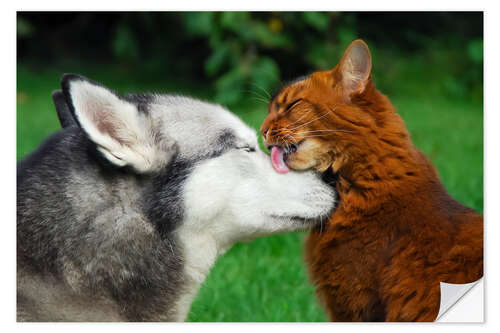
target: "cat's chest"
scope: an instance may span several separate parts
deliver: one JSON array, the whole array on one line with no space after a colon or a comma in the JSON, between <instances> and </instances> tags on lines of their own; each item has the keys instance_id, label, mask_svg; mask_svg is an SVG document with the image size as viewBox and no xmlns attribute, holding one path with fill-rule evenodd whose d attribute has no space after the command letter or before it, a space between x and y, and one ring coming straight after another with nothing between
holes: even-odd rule
<instances>
[{"instance_id":1,"label":"cat's chest","mask_svg":"<svg viewBox=\"0 0 500 333\"><path fill-rule=\"evenodd\" d=\"M313 236L316 249L313 251L316 257L322 257L322 262L327 261L336 274L361 280L367 279L372 281L374 275L378 274L381 268L388 263L391 244L391 237L390 232L380 227L376 220L368 219L362 220L348 221L342 217L331 219L332 226L326 230Z\"/></svg>"}]
</instances>

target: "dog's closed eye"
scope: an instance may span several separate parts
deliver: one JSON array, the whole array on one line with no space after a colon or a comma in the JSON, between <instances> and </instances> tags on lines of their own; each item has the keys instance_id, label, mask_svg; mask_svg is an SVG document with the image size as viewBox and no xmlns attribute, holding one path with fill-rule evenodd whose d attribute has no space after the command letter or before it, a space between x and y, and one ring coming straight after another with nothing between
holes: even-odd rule
<instances>
[{"instance_id":1,"label":"dog's closed eye","mask_svg":"<svg viewBox=\"0 0 500 333\"><path fill-rule=\"evenodd\" d=\"M236 149L239 149L243 150L247 152L254 152L256 151L255 147L252 147L248 145L246 146L239 147Z\"/></svg>"}]
</instances>

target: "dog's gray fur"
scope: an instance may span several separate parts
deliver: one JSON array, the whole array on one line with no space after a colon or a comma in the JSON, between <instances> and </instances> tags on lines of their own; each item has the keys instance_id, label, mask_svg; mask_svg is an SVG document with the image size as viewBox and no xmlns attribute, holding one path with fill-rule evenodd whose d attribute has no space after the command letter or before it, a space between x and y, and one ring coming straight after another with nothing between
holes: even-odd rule
<instances>
[{"instance_id":1,"label":"dog's gray fur","mask_svg":"<svg viewBox=\"0 0 500 333\"><path fill-rule=\"evenodd\" d=\"M291 173L285 176L274 173L268 160L257 146L255 134L238 119L220 106L177 96L143 94L122 96L85 78L67 74L62 81L63 93L56 92L53 96L63 129L55 133L17 165L17 321L149 321L184 320L194 296L217 256L223 253L236 241L274 233L299 230L313 226L317 218L329 216L336 194L313 173Z\"/></svg>"}]
</instances>

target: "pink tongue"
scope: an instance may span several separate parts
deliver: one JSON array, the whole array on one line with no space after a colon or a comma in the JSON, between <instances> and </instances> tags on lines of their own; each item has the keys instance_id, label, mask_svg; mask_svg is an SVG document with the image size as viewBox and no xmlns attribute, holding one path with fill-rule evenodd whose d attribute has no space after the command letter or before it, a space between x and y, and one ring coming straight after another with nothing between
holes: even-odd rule
<instances>
[{"instance_id":1,"label":"pink tongue","mask_svg":"<svg viewBox=\"0 0 500 333\"><path fill-rule=\"evenodd\" d=\"M271 151L271 158L272 164L275 170L279 173L285 174L286 173L290 171L289 167L286 164L284 160L284 153L281 147L276 146L272 146Z\"/></svg>"}]
</instances>

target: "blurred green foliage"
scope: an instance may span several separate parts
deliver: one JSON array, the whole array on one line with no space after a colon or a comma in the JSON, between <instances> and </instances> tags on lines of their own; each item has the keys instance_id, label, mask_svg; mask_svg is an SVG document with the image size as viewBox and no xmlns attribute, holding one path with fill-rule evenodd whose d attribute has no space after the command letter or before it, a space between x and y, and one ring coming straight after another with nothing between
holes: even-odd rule
<instances>
[{"instance_id":1,"label":"blurred green foliage","mask_svg":"<svg viewBox=\"0 0 500 333\"><path fill-rule=\"evenodd\" d=\"M337 63L347 45L357 37L367 41L375 57L380 54L379 62L374 62L374 74L381 76L386 75L385 69L399 57L420 57L431 68L438 67L447 73L432 84L436 91L455 97L471 95L482 99L482 70L483 62L482 13L462 13L440 12L419 13L283 12L239 12L93 13L18 13L18 55L21 60L40 62L66 62L70 59L94 63L113 63L124 71L141 71L148 76L180 77L187 80L209 83L213 88L212 99L229 107L249 98L266 100L285 81L309 72L331 68Z\"/></svg>"},{"instance_id":2,"label":"blurred green foliage","mask_svg":"<svg viewBox=\"0 0 500 333\"><path fill-rule=\"evenodd\" d=\"M302 62L300 67L317 68L332 65L327 63L328 59L334 59L339 53L342 42L346 42L355 38L355 33L347 26L336 30L333 35L329 30L330 25L339 14L319 12L268 13L232 12L197 12L193 13L184 13L184 26L190 37L206 37L210 50L210 55L204 62L205 73L211 77L215 77L216 94L215 99L221 103L232 105L244 98L245 92L256 88L262 91L269 91L275 89L280 83L280 63L275 59L296 57L295 61ZM296 43L298 38L304 39L305 45L302 50L302 45Z\"/></svg>"},{"instance_id":3,"label":"blurred green foliage","mask_svg":"<svg viewBox=\"0 0 500 333\"><path fill-rule=\"evenodd\" d=\"M17 22L17 34L18 38L27 38L31 36L33 32L34 28L33 27L29 22L29 21L22 17L18 17Z\"/></svg>"}]
</instances>

